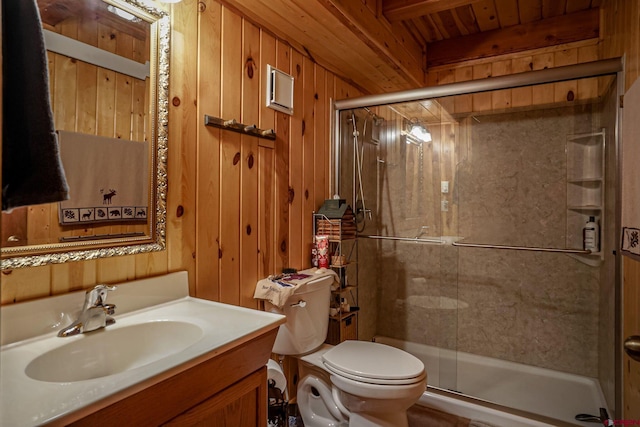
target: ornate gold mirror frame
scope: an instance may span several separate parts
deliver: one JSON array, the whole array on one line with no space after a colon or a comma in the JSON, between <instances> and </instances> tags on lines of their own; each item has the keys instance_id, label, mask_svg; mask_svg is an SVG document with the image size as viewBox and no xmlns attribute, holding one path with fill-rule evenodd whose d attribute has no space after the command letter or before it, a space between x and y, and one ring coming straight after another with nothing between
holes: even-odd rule
<instances>
[{"instance_id":1,"label":"ornate gold mirror frame","mask_svg":"<svg viewBox=\"0 0 640 427\"><path fill-rule=\"evenodd\" d=\"M150 165L149 169L150 179L148 227L149 232L131 237L90 236L72 241L64 241L22 246L2 247L0 269L4 270L95 259L107 257L145 253L165 249L166 235L167 150L169 59L170 51L170 18L166 12L142 0L101 0L135 16L150 24L150 54L149 58L150 66L149 107L147 112L150 118L147 122L149 126Z\"/></svg>"}]
</instances>

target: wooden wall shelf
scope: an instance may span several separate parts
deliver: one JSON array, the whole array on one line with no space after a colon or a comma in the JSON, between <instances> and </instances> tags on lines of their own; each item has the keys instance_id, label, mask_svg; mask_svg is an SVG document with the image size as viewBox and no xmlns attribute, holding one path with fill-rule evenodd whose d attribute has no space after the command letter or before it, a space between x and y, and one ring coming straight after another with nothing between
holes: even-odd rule
<instances>
[{"instance_id":1,"label":"wooden wall shelf","mask_svg":"<svg viewBox=\"0 0 640 427\"><path fill-rule=\"evenodd\" d=\"M236 132L243 134L271 140L276 140L276 132L272 129L260 129L253 125L248 125L236 122L236 119L225 120L221 118L206 115L204 116L205 122L205 126L215 127Z\"/></svg>"}]
</instances>

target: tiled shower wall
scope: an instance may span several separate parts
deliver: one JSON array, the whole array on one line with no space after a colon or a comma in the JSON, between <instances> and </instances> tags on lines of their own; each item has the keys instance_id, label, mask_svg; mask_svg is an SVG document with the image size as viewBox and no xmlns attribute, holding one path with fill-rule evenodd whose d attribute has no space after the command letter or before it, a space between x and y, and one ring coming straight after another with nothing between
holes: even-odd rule
<instances>
[{"instance_id":1,"label":"tiled shower wall","mask_svg":"<svg viewBox=\"0 0 640 427\"><path fill-rule=\"evenodd\" d=\"M564 254L464 248L459 250L458 283L458 299L468 303L469 307L458 312L458 350L543 367L590 376L597 376L597 344L599 268L589 266ZM590 105L482 116L472 122L469 160L461 163L459 184L459 234L472 242L535 247L562 248L576 245L566 241L566 233L581 234L581 230L566 230L567 178L565 147L567 135L592 131L597 125Z\"/></svg>"},{"instance_id":2,"label":"tiled shower wall","mask_svg":"<svg viewBox=\"0 0 640 427\"><path fill-rule=\"evenodd\" d=\"M598 376L598 327L600 280L601 271L564 254L478 249L361 239L358 246L360 302L360 340L380 335L594 377ZM442 233L464 236L467 242L562 248L566 246L566 168L565 141L568 134L590 131L600 125L592 106L585 105L526 112L514 112L461 118L455 147L458 165L451 180L449 210L457 218L448 230L442 218L419 218L406 216L406 204L417 205L413 197L432 198L435 193L407 194L407 173L402 164L412 148L397 139L393 121L386 122L379 147L365 144L365 148L383 155L378 160L371 154L363 166L363 173L379 177L378 183L364 176L365 196L374 212L373 219L367 223L366 233L409 236L420 222L432 224L424 237L438 237ZM436 166L429 170L431 183L439 188L443 168ZM399 144L392 162L385 158L385 144ZM435 137L434 143L422 149L441 150ZM434 198L428 202L440 204L440 199Z\"/></svg>"}]
</instances>

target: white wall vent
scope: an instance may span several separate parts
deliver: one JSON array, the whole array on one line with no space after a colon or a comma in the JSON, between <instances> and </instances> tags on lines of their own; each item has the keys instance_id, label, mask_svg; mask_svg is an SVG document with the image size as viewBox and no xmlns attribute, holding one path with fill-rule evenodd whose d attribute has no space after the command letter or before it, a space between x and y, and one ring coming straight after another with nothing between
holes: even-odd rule
<instances>
[{"instance_id":1,"label":"white wall vent","mask_svg":"<svg viewBox=\"0 0 640 427\"><path fill-rule=\"evenodd\" d=\"M267 64L267 83L266 106L281 112L291 115L293 114L293 105L294 77L283 72Z\"/></svg>"}]
</instances>

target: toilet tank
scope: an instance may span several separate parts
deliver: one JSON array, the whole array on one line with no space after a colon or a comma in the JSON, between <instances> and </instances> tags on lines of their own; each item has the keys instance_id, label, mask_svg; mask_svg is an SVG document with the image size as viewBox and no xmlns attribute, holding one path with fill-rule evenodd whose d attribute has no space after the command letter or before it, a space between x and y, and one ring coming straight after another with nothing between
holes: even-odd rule
<instances>
[{"instance_id":1,"label":"toilet tank","mask_svg":"<svg viewBox=\"0 0 640 427\"><path fill-rule=\"evenodd\" d=\"M267 311L285 315L287 319L279 328L272 352L281 355L297 355L309 353L320 347L325 341L327 334L329 318L330 299L331 285L333 281L333 276L324 276L301 286L288 298L282 310L266 301L265 306Z\"/></svg>"}]
</instances>

